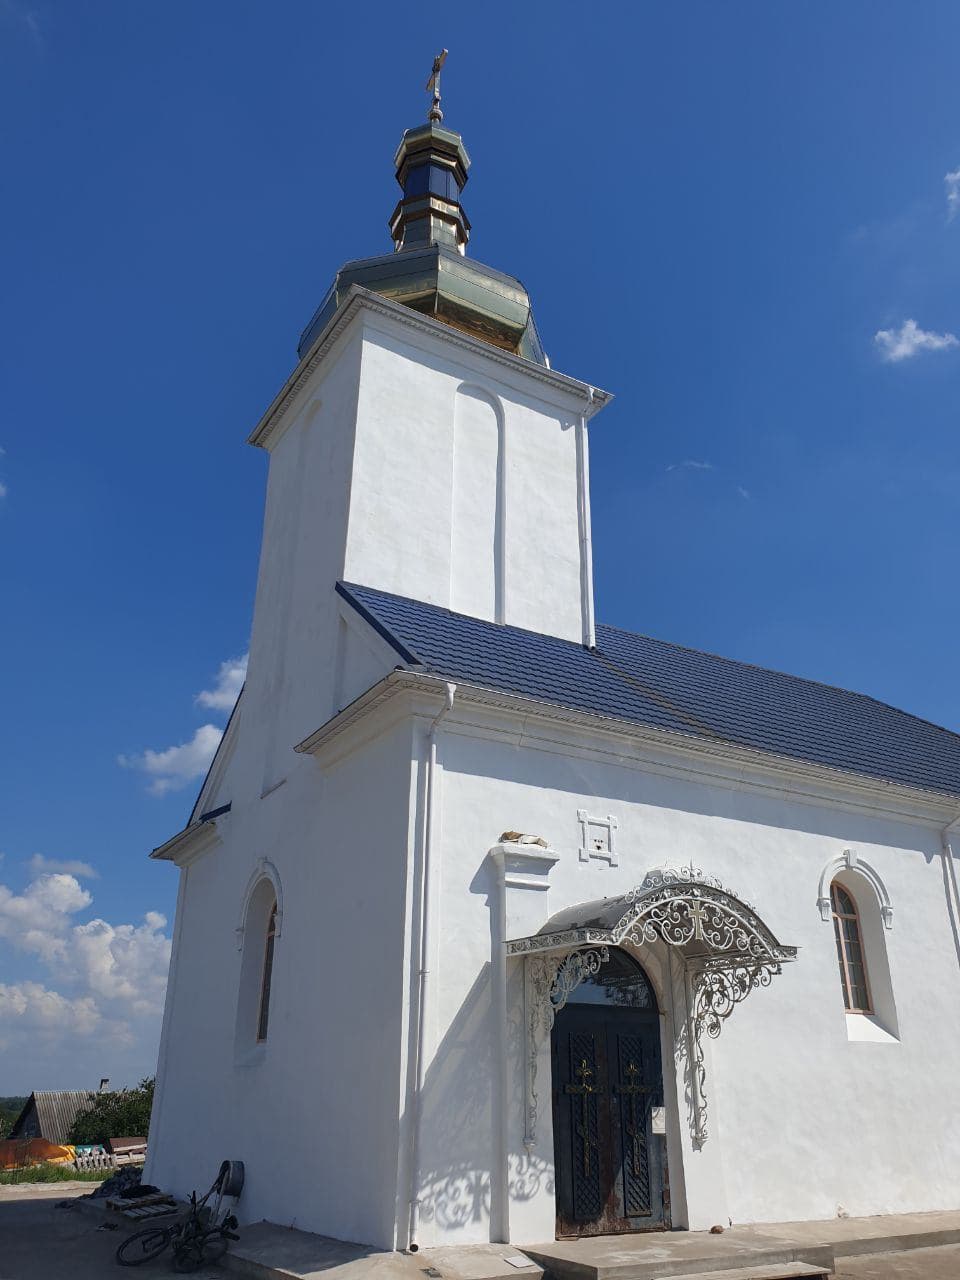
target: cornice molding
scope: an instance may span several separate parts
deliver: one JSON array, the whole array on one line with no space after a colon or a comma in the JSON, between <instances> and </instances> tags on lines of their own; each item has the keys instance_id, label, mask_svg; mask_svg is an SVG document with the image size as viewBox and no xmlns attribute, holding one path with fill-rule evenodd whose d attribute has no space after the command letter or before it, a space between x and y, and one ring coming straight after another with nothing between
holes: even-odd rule
<instances>
[{"instance_id":1,"label":"cornice molding","mask_svg":"<svg viewBox=\"0 0 960 1280\"><path fill-rule=\"evenodd\" d=\"M390 701L401 691L401 676L414 676L413 680L402 681L403 686L419 685L422 681L414 674L397 670L389 674L293 748L297 754L317 755L324 751L330 744L348 732L353 726L362 721L384 704Z\"/></svg>"},{"instance_id":2,"label":"cornice molding","mask_svg":"<svg viewBox=\"0 0 960 1280\"><path fill-rule=\"evenodd\" d=\"M709 782L743 790L788 792L791 798L805 803L842 804L899 819L917 820L939 827L945 812L953 816L960 805L960 795L911 788L849 772L721 742L596 715L458 682L458 710L449 720L449 731L476 729L461 718L465 707L484 709L522 719L521 739L532 743L538 736L578 751L581 747L563 736L565 730L604 739L598 752L631 761L634 767L677 776L694 772L709 776ZM415 692L429 696L422 713L442 702L446 678L398 668L295 747L296 752L319 755L401 693ZM643 758L639 753L646 749L669 753L675 760ZM759 776L753 780L745 775L752 768ZM485 726L486 731L496 734L496 727Z\"/></svg>"},{"instance_id":3,"label":"cornice molding","mask_svg":"<svg viewBox=\"0 0 960 1280\"><path fill-rule=\"evenodd\" d=\"M218 828L218 819L210 819L202 822L195 822L153 850L149 856L153 859L173 861L178 867L184 867L210 851L222 842Z\"/></svg>"},{"instance_id":4,"label":"cornice molding","mask_svg":"<svg viewBox=\"0 0 960 1280\"><path fill-rule=\"evenodd\" d=\"M511 371L571 395L575 400L583 402L582 415L588 420L612 399L612 395L579 380L516 356L399 303L394 302L355 284L349 290L346 298L289 377L246 442L258 447L267 448L271 439L281 428L292 401L359 312L365 311L388 318L407 329L441 339L446 344L484 358Z\"/></svg>"}]
</instances>

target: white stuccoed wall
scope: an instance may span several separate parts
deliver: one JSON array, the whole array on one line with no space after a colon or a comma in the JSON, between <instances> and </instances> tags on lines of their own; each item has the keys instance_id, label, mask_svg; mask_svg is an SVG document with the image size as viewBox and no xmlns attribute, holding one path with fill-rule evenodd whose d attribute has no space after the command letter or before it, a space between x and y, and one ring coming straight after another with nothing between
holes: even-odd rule
<instances>
[{"instance_id":1,"label":"white stuccoed wall","mask_svg":"<svg viewBox=\"0 0 960 1280\"><path fill-rule=\"evenodd\" d=\"M222 1158L244 1159L248 1179L238 1209L243 1222L267 1220L391 1247L394 1237L408 970L404 962L412 735L405 723L322 776L311 758L296 758L287 782L265 799L235 796L231 814L218 821L222 842L180 873L186 879L176 927L177 938L148 1167L149 1176L181 1196L210 1183ZM245 890L262 857L275 865L282 886L283 928L276 942L268 1037L264 1053L238 1053L236 1034L242 955L235 942ZM370 777L376 777L376 802L371 804ZM261 949L262 938L252 937L243 943Z\"/></svg>"},{"instance_id":2,"label":"white stuccoed wall","mask_svg":"<svg viewBox=\"0 0 960 1280\"><path fill-rule=\"evenodd\" d=\"M662 1000L673 1224L705 1229L715 1223L834 1217L841 1205L853 1215L950 1208L960 1194L960 1121L948 1101L960 1038L960 980L939 853L938 827L947 818L918 804L915 814L870 813L840 789L802 802L783 777L720 776L691 781L688 763L678 758L670 771L603 757L585 739L575 746L526 727L526 739L476 738L452 716L443 732L443 875L440 1021L430 1078L434 1144L428 1157L433 1227L422 1229L423 1242L487 1240L489 1208L497 1203L496 1115L500 1102L490 1060L498 1039L490 975L491 902L495 899L496 872L486 854L504 828L542 834L561 856L550 876L548 912L625 891L656 866L694 863L750 902L782 942L801 947L798 960L736 1010L708 1051L709 1138L701 1151L692 1148L681 1073L670 1079L674 1037L669 987L662 950L643 959ZM883 932L899 1020L900 1042L859 1043L848 1040L831 923L822 921L816 902L821 869L848 846L878 869L894 902L895 927ZM511 1239L518 1242L552 1238L554 1214L549 1045L539 1059L540 1135L529 1157L522 1149L522 1063L513 1053L507 1103L511 1113ZM580 861L578 808L619 817L620 866ZM879 920L879 904L865 880L858 880L858 906ZM519 961L511 963L511 1023L519 1019Z\"/></svg>"},{"instance_id":3,"label":"white stuccoed wall","mask_svg":"<svg viewBox=\"0 0 960 1280\"><path fill-rule=\"evenodd\" d=\"M566 388L537 367L498 363L491 348L455 347L447 333L413 327L394 315L375 313L365 318L352 497L343 577L354 582L580 642L584 634L576 426L587 405L579 383Z\"/></svg>"}]
</instances>

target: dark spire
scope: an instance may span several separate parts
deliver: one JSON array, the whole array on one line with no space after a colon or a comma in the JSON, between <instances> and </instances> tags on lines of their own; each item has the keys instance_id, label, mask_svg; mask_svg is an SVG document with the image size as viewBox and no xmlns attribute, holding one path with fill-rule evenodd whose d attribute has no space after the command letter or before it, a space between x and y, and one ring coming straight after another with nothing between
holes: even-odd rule
<instances>
[{"instance_id":1,"label":"dark spire","mask_svg":"<svg viewBox=\"0 0 960 1280\"><path fill-rule=\"evenodd\" d=\"M470 162L460 135L442 126L443 114L440 105L440 72L448 53L445 48L434 61L432 73L425 87L432 97L427 124L405 131L395 157L396 177L404 193L390 220L390 230L397 251L439 244L463 253L469 237L470 225L460 202Z\"/></svg>"},{"instance_id":2,"label":"dark spire","mask_svg":"<svg viewBox=\"0 0 960 1280\"><path fill-rule=\"evenodd\" d=\"M443 126L438 76L448 53L444 49L435 60L426 88L432 97L427 123L406 131L395 156L397 179L404 193L389 221L395 252L348 262L338 271L333 284L303 333L297 351L304 357L355 286L381 295L511 353L540 364L548 363L541 347L527 291L520 281L464 256L471 227L460 203L470 161L459 134Z\"/></svg>"}]
</instances>

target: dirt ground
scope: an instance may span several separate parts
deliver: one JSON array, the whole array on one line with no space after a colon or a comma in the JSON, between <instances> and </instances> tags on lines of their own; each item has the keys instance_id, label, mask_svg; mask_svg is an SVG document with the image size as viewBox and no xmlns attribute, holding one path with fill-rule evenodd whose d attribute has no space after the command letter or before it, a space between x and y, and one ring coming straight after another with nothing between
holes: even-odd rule
<instances>
[{"instance_id":1,"label":"dirt ground","mask_svg":"<svg viewBox=\"0 0 960 1280\"><path fill-rule=\"evenodd\" d=\"M0 1280L102 1280L106 1277L126 1275L114 1262L114 1253L125 1232L123 1227L113 1231L100 1229L104 1219L73 1204L71 1208L57 1208L58 1201L72 1201L90 1191L90 1184L66 1184L0 1187ZM960 1245L939 1248L911 1250L893 1255L870 1255L838 1261L835 1280L960 1280ZM148 1280L175 1276L170 1252L155 1261L137 1268L136 1274ZM230 1273L219 1267L209 1267L193 1274L200 1280L222 1280Z\"/></svg>"},{"instance_id":2,"label":"dirt ground","mask_svg":"<svg viewBox=\"0 0 960 1280\"><path fill-rule=\"evenodd\" d=\"M119 1267L113 1259L117 1246L124 1237L124 1227L114 1231L98 1229L104 1219L75 1205L67 1209L57 1207L58 1201L73 1201L93 1189L89 1183L61 1183L8 1186L0 1186L0 1280L100 1280L112 1276L137 1275L149 1280L175 1276L169 1251L154 1262L143 1264L133 1272ZM209 1267L193 1274L201 1280L223 1280L228 1273L219 1267Z\"/></svg>"}]
</instances>

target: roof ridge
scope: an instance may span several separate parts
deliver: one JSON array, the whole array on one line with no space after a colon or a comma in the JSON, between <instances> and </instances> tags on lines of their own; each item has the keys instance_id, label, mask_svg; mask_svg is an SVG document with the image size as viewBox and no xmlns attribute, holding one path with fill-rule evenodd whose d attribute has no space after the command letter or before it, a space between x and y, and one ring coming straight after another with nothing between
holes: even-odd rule
<instances>
[{"instance_id":1,"label":"roof ridge","mask_svg":"<svg viewBox=\"0 0 960 1280\"><path fill-rule=\"evenodd\" d=\"M960 739L960 733L934 721L863 692L812 678L717 653L711 650L700 649L640 632L635 632L607 623L597 623L598 627L617 632L624 635L651 641L669 648L703 656L730 665L779 676L786 679L873 703L875 705L929 726L953 738Z\"/></svg>"}]
</instances>

